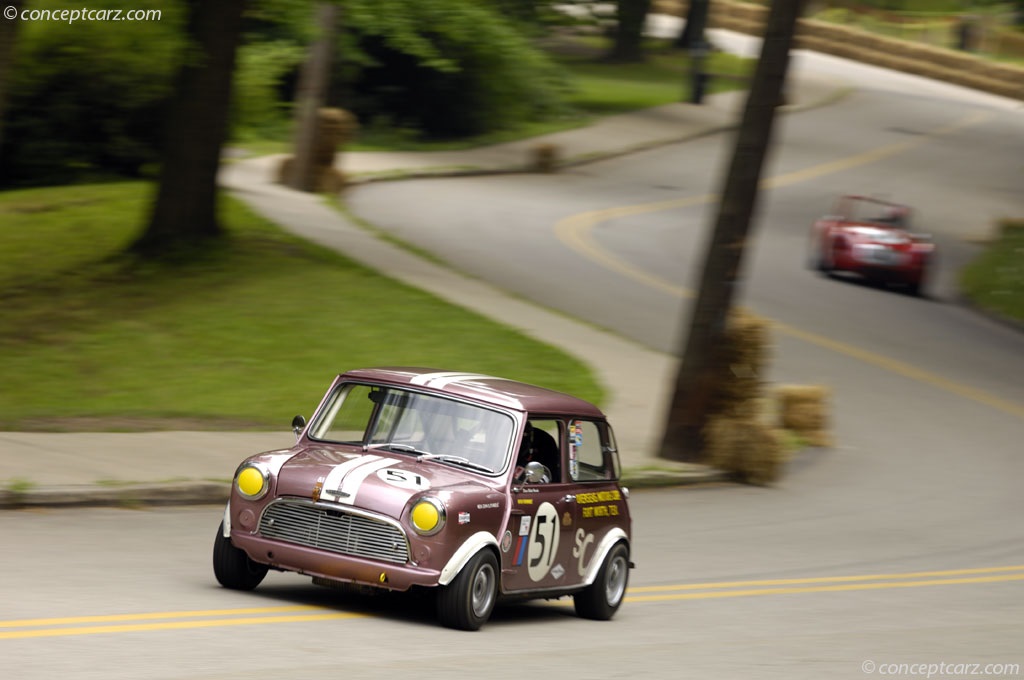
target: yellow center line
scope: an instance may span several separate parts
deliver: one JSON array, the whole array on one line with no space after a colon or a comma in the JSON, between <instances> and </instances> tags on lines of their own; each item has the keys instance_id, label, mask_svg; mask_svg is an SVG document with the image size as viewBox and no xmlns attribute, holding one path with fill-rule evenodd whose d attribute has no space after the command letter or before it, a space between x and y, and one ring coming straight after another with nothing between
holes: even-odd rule
<instances>
[{"instance_id":1,"label":"yellow center line","mask_svg":"<svg viewBox=\"0 0 1024 680\"><path fill-rule=\"evenodd\" d=\"M83 623L106 623L122 621L133 621L159 619L249 615L311 611L323 611L323 607L311 605L291 605L286 606L228 609L183 611L175 612L152 612L131 614L101 615L57 618L46 618L0 621L0 628L82 624Z\"/></svg>"},{"instance_id":2,"label":"yellow center line","mask_svg":"<svg viewBox=\"0 0 1024 680\"><path fill-rule=\"evenodd\" d=\"M230 626L304 622L360 618L367 615L355 613L334 612L329 613L301 615L219 619L195 621L166 621L162 622L64 628L51 628L0 632L0 639L16 639L118 633L208 628Z\"/></svg>"},{"instance_id":3,"label":"yellow center line","mask_svg":"<svg viewBox=\"0 0 1024 680\"><path fill-rule=\"evenodd\" d=\"M558 221L554 227L555 234L565 245L612 271L646 286L683 299L694 298L694 291L671 283L623 260L597 243L590 234L597 225L614 219L711 203L720 199L716 193L657 202L590 211L571 216ZM814 333L772 320L773 326L779 333L861 361L888 371L1024 419L1024 405L948 379L915 366ZM762 188L778 188L876 162L920 146L934 139L982 122L994 115L988 112L975 112L914 139L873 149L850 157L764 179L761 183Z\"/></svg>"},{"instance_id":4,"label":"yellow center line","mask_svg":"<svg viewBox=\"0 0 1024 680\"><path fill-rule=\"evenodd\" d=\"M859 575L749 580L633 587L629 589L626 600L632 602L648 602L825 592L832 592L1005 582L1024 580L1024 565ZM29 619L0 621L0 627L23 629L0 631L0 640L190 629L354 619L369 616L361 613L340 612L312 605L298 605L256 608L201 610ZM71 625L83 623L105 623L110 625Z\"/></svg>"},{"instance_id":5,"label":"yellow center line","mask_svg":"<svg viewBox=\"0 0 1024 680\"><path fill-rule=\"evenodd\" d=\"M919 579L987 574L996 574L1002 572L1024 572L1024 565L991 567L899 573L822 577L715 582L675 585L631 587L629 593L687 590L736 588L740 587L790 585L868 581Z\"/></svg>"},{"instance_id":6,"label":"yellow center line","mask_svg":"<svg viewBox=\"0 0 1024 680\"><path fill-rule=\"evenodd\" d=\"M637 596L627 595L626 600L630 602L683 600L698 599L709 599L820 592L834 592L923 587L945 585L956 585L1018 581L1024 581L1024 574L1004 575L911 581L864 583L854 583L797 587L788 587L680 593L660 595L643 595Z\"/></svg>"}]
</instances>

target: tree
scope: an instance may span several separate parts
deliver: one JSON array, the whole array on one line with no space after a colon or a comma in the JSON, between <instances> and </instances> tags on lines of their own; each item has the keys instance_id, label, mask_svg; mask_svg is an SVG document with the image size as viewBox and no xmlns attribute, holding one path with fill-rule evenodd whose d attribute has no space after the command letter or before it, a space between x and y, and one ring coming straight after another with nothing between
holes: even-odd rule
<instances>
[{"instance_id":1,"label":"tree","mask_svg":"<svg viewBox=\"0 0 1024 680\"><path fill-rule=\"evenodd\" d=\"M675 46L681 48L697 48L706 44L705 33L709 16L710 0L690 0L684 26L676 40Z\"/></svg>"},{"instance_id":2,"label":"tree","mask_svg":"<svg viewBox=\"0 0 1024 680\"><path fill-rule=\"evenodd\" d=\"M615 61L634 62L643 60L642 40L647 16L651 5L651 0L618 0L616 11L617 22L614 34L614 43L608 58Z\"/></svg>"},{"instance_id":3,"label":"tree","mask_svg":"<svg viewBox=\"0 0 1024 680\"><path fill-rule=\"evenodd\" d=\"M14 0L6 4L4 20L0 24L0 146L2 146L3 118L7 93L10 81L10 76L18 30L20 25L19 17L22 11L23 0Z\"/></svg>"},{"instance_id":4,"label":"tree","mask_svg":"<svg viewBox=\"0 0 1024 680\"><path fill-rule=\"evenodd\" d=\"M330 79L330 67L337 28L339 9L334 3L324 2L319 5L317 13L317 24L321 32L311 50L300 77L298 89L295 121L296 127L294 142L294 161L285 179L287 185L302 191L316 191L316 180L314 158L318 120L317 113L324 104Z\"/></svg>"},{"instance_id":5,"label":"tree","mask_svg":"<svg viewBox=\"0 0 1024 680\"><path fill-rule=\"evenodd\" d=\"M752 215L755 207L762 166L769 146L775 111L780 103L801 0L773 0L768 18L761 52L743 114L719 207L715 226L709 245L669 408L659 456L666 459L692 461L700 459L703 452L703 429L710 415L710 407L718 377L726 370L720 352L729 310L740 282L739 274Z\"/></svg>"},{"instance_id":6,"label":"tree","mask_svg":"<svg viewBox=\"0 0 1024 680\"><path fill-rule=\"evenodd\" d=\"M221 234L222 230L217 217L217 176L222 146L226 138L232 81L246 0L187 0L186 31L191 43L179 73L167 116L158 191L150 219L143 233L133 246L135 250L146 255L158 255L167 251L189 246Z\"/></svg>"}]
</instances>

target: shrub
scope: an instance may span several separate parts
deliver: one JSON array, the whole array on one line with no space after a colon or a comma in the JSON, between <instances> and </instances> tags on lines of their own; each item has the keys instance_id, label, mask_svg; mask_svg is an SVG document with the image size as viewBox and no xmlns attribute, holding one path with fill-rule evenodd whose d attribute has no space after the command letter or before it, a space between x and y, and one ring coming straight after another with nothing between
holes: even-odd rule
<instances>
[{"instance_id":1,"label":"shrub","mask_svg":"<svg viewBox=\"0 0 1024 680\"><path fill-rule=\"evenodd\" d=\"M352 32L363 63L350 86L351 102L344 102L359 118L373 126L375 117L382 115L398 127L412 127L433 138L448 138L478 134L499 129L522 120L545 116L561 110L565 82L558 67L520 35L509 21L483 5L452 0L411 2L400 0L353 2L347 12L347 29Z\"/></svg>"},{"instance_id":2,"label":"shrub","mask_svg":"<svg viewBox=\"0 0 1024 680\"><path fill-rule=\"evenodd\" d=\"M132 9L161 9L161 20L126 22L104 21L27 21L22 24L12 71L0 163L0 184L33 184L54 183L96 174L138 175L146 164L155 161L164 104L183 50L180 6L155 0L139 0ZM48 1L33 3L33 9L63 9L66 5ZM121 6L123 2L91 2L90 9Z\"/></svg>"}]
</instances>

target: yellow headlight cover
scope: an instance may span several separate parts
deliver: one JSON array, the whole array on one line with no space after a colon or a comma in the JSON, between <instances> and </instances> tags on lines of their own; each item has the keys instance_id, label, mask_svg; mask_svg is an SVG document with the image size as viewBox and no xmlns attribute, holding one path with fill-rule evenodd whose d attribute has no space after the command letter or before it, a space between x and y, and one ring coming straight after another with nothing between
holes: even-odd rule
<instances>
[{"instance_id":1,"label":"yellow headlight cover","mask_svg":"<svg viewBox=\"0 0 1024 680\"><path fill-rule=\"evenodd\" d=\"M413 508L411 514L411 520L415 529L422 534L428 535L436 531L440 528L442 518L441 511L437 503L427 499L422 499Z\"/></svg>"},{"instance_id":2,"label":"yellow headlight cover","mask_svg":"<svg viewBox=\"0 0 1024 680\"><path fill-rule=\"evenodd\" d=\"M259 496L264 490L266 482L264 474L257 467L247 467L238 473L236 483L238 488L241 493L246 496L252 498Z\"/></svg>"}]
</instances>

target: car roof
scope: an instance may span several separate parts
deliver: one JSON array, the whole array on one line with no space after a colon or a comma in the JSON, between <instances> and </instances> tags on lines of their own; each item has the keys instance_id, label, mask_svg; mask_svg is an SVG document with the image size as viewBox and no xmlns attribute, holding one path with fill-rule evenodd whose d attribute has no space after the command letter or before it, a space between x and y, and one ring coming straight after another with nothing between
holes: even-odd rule
<instances>
[{"instance_id":1,"label":"car roof","mask_svg":"<svg viewBox=\"0 0 1024 680\"><path fill-rule=\"evenodd\" d=\"M474 373L414 367L376 367L348 371L338 376L338 381L352 381L382 383L421 389L454 397L469 399L487 404L529 412L557 415L572 415L604 419L604 414L598 407L587 401L561 392L509 379Z\"/></svg>"}]
</instances>

